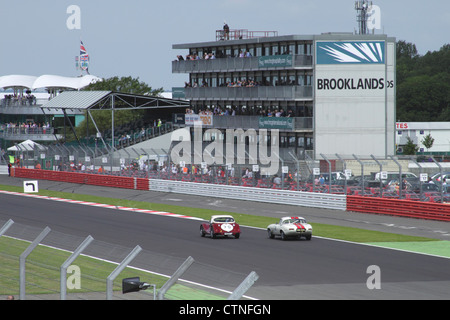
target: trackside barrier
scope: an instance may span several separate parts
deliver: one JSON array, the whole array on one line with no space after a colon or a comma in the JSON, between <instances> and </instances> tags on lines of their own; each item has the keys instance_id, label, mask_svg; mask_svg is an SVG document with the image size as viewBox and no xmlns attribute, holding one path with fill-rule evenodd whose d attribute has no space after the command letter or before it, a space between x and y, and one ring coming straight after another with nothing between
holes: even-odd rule
<instances>
[{"instance_id":1,"label":"trackside barrier","mask_svg":"<svg viewBox=\"0 0 450 320\"><path fill-rule=\"evenodd\" d=\"M142 190L179 193L242 200L294 205L300 206L352 211L357 212L382 214L443 221L450 221L450 204L434 203L406 200L336 194L305 192L249 187L166 180L129 177L111 176L107 175L54 171L20 168L14 168L11 173L13 177L58 181L81 184L85 184Z\"/></svg>"},{"instance_id":2,"label":"trackside barrier","mask_svg":"<svg viewBox=\"0 0 450 320\"><path fill-rule=\"evenodd\" d=\"M129 177L114 176L108 175L84 173L68 172L20 168L14 168L11 175L18 178L25 178L46 180L82 184L121 188L141 190L148 190L148 179Z\"/></svg>"},{"instance_id":3,"label":"trackside barrier","mask_svg":"<svg viewBox=\"0 0 450 320\"><path fill-rule=\"evenodd\" d=\"M286 190L269 189L252 187L232 186L212 184L191 182L173 181L169 180L149 179L149 189L153 191L170 192L214 197L219 198L224 198L272 203L311 207L324 208L340 210L346 210L346 199L345 195L306 192L302 192Z\"/></svg>"},{"instance_id":4,"label":"trackside barrier","mask_svg":"<svg viewBox=\"0 0 450 320\"><path fill-rule=\"evenodd\" d=\"M347 211L352 211L366 213L373 213L389 215L409 217L432 220L446 221L450 221L450 204L432 203L406 200L390 199L356 196L349 195L347 198Z\"/></svg>"}]
</instances>

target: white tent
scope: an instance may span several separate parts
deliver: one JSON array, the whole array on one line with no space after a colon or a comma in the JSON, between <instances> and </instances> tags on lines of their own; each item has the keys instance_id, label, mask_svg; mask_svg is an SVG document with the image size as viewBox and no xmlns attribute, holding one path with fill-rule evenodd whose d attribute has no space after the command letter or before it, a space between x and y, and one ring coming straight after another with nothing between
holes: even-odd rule
<instances>
[{"instance_id":1,"label":"white tent","mask_svg":"<svg viewBox=\"0 0 450 320\"><path fill-rule=\"evenodd\" d=\"M47 147L44 146L31 140L26 140L15 146L10 147L6 150L11 151L31 151L38 150L40 151L47 150Z\"/></svg>"}]
</instances>

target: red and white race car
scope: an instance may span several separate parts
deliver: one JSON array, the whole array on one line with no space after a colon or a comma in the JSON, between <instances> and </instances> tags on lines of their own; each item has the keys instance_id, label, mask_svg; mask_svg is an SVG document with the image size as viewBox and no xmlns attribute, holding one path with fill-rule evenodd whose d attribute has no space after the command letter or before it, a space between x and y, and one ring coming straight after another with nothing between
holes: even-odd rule
<instances>
[{"instance_id":1,"label":"red and white race car","mask_svg":"<svg viewBox=\"0 0 450 320\"><path fill-rule=\"evenodd\" d=\"M286 240L287 238L292 237L299 238L304 237L308 240L311 240L312 236L312 226L306 222L306 220L302 217L281 217L278 223L270 224L267 228L269 238L273 238L276 236L280 236L282 240Z\"/></svg>"},{"instance_id":2,"label":"red and white race car","mask_svg":"<svg viewBox=\"0 0 450 320\"><path fill-rule=\"evenodd\" d=\"M212 215L209 222L202 223L200 227L200 234L203 238L207 233L211 238L215 238L218 236L234 236L237 240L240 236L241 231L239 224L235 222L234 218L230 215Z\"/></svg>"}]
</instances>

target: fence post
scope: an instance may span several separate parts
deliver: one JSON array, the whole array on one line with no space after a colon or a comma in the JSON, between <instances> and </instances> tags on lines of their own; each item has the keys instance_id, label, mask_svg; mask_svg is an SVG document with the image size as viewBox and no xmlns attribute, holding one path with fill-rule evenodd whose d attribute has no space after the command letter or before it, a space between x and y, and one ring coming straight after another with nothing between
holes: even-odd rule
<instances>
[{"instance_id":1,"label":"fence post","mask_svg":"<svg viewBox=\"0 0 450 320\"><path fill-rule=\"evenodd\" d=\"M19 272L20 292L19 294L20 300L25 300L26 281L25 280L25 265L26 259L28 256L39 244L47 235L51 230L49 227L46 227L38 236L28 247L20 256L19 261Z\"/></svg>"},{"instance_id":2,"label":"fence post","mask_svg":"<svg viewBox=\"0 0 450 320\"><path fill-rule=\"evenodd\" d=\"M67 287L66 283L67 279L66 280L67 274L67 269L73 262L90 243L94 240L92 236L89 235L72 254L61 266L60 269L60 297L61 301L66 299Z\"/></svg>"},{"instance_id":3,"label":"fence post","mask_svg":"<svg viewBox=\"0 0 450 320\"><path fill-rule=\"evenodd\" d=\"M380 182L380 196L382 199L383 195L383 184L382 177L383 167L381 163L372 155L371 154L371 158L379 165L380 169L380 176L379 174Z\"/></svg>"},{"instance_id":4,"label":"fence post","mask_svg":"<svg viewBox=\"0 0 450 320\"><path fill-rule=\"evenodd\" d=\"M157 296L157 300L163 300L164 296L168 290L172 287L182 274L184 274L194 261L193 257L188 257L184 263L179 267L168 281L162 286L158 292Z\"/></svg>"},{"instance_id":5,"label":"fence post","mask_svg":"<svg viewBox=\"0 0 450 320\"><path fill-rule=\"evenodd\" d=\"M108 300L112 300L113 292L113 282L114 280L122 271L137 255L142 249L138 244L132 251L116 268L107 278L106 285L107 283L106 294L106 299Z\"/></svg>"},{"instance_id":6,"label":"fence post","mask_svg":"<svg viewBox=\"0 0 450 320\"><path fill-rule=\"evenodd\" d=\"M399 199L402 199L403 197L403 191L402 193L403 187L404 187L406 191L406 180L404 184L403 182L402 171L402 167L398 161L392 156L389 156L397 165L399 168Z\"/></svg>"},{"instance_id":7,"label":"fence post","mask_svg":"<svg viewBox=\"0 0 450 320\"><path fill-rule=\"evenodd\" d=\"M409 159L412 161L418 166L419 170L419 180L420 196L420 201L422 201L423 190L422 189L422 183L423 183L421 179L422 170L422 166L412 157Z\"/></svg>"},{"instance_id":8,"label":"fence post","mask_svg":"<svg viewBox=\"0 0 450 320\"><path fill-rule=\"evenodd\" d=\"M342 159L342 157L337 153L335 154L338 159L342 162L343 166L344 178L345 178L344 185L344 194L347 195L347 181L348 177L347 179L346 168L346 163L344 159Z\"/></svg>"},{"instance_id":9,"label":"fence post","mask_svg":"<svg viewBox=\"0 0 450 320\"><path fill-rule=\"evenodd\" d=\"M3 227L1 227L0 232L0 237L3 236L3 235L11 226L14 222L12 219L9 219Z\"/></svg>"},{"instance_id":10,"label":"fence post","mask_svg":"<svg viewBox=\"0 0 450 320\"><path fill-rule=\"evenodd\" d=\"M331 163L327 158L326 156L321 153L320 155L321 155L324 160L328 163L329 169L329 189L328 193L332 194L331 193L332 177L332 170Z\"/></svg>"},{"instance_id":11,"label":"fence post","mask_svg":"<svg viewBox=\"0 0 450 320\"><path fill-rule=\"evenodd\" d=\"M228 300L239 300L258 279L259 277L256 272L252 271L244 280L233 292L227 299Z\"/></svg>"},{"instance_id":12,"label":"fence post","mask_svg":"<svg viewBox=\"0 0 450 320\"><path fill-rule=\"evenodd\" d=\"M440 173L440 192L441 198L440 202L443 203L443 182L444 184L443 173L442 166L433 158L435 157L430 157L435 164L439 167Z\"/></svg>"},{"instance_id":13,"label":"fence post","mask_svg":"<svg viewBox=\"0 0 450 320\"><path fill-rule=\"evenodd\" d=\"M361 166L361 173L362 189L362 196L366 195L365 194L365 187L364 170L364 164L354 153L353 156L358 162Z\"/></svg>"}]
</instances>

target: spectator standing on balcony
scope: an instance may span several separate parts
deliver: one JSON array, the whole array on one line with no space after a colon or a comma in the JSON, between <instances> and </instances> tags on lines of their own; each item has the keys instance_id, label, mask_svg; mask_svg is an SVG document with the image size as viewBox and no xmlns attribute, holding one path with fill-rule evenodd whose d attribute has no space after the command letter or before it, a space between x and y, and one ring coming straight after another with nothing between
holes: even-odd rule
<instances>
[{"instance_id":1,"label":"spectator standing on balcony","mask_svg":"<svg viewBox=\"0 0 450 320\"><path fill-rule=\"evenodd\" d=\"M224 20L223 32L224 30L224 39L229 40L229 34L230 30L228 25Z\"/></svg>"}]
</instances>

